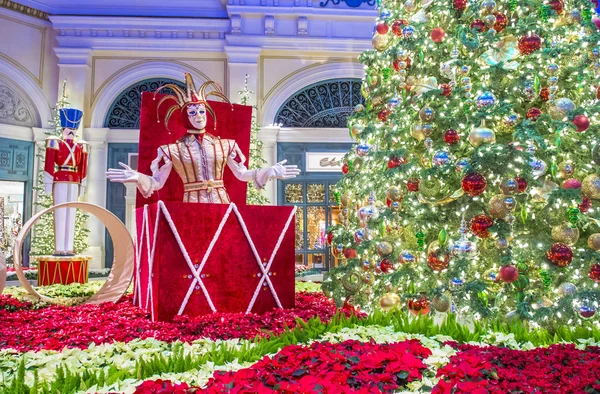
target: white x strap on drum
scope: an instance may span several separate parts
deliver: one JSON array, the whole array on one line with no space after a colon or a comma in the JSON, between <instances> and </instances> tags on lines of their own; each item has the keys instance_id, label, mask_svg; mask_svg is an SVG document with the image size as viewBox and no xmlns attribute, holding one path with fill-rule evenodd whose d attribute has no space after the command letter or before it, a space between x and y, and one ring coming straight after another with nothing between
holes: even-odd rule
<instances>
[{"instance_id":1,"label":"white x strap on drum","mask_svg":"<svg viewBox=\"0 0 600 394\"><path fill-rule=\"evenodd\" d=\"M246 313L250 313L255 303L260 291L260 289L265 281L266 281L269 288L279 308L283 310L283 308L276 291L269 276L269 271L272 265L276 255L280 248L282 242L294 216L296 211L296 206L292 211L286 222L283 230L281 233L269 260L266 267L262 264L254 243L250 235L243 219L236 206L234 204L234 210L255 257L258 265L262 272L262 275L246 311Z\"/></svg>"}]
</instances>

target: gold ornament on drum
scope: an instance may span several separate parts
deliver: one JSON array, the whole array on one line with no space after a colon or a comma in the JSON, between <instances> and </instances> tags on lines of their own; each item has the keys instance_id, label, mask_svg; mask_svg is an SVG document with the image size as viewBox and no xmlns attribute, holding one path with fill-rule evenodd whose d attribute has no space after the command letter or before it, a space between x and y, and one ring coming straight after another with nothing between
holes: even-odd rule
<instances>
[{"instance_id":1,"label":"gold ornament on drum","mask_svg":"<svg viewBox=\"0 0 600 394\"><path fill-rule=\"evenodd\" d=\"M567 162L562 162L558 165L558 169L560 174L562 178L571 178L575 171L575 167L573 163L570 161L565 161Z\"/></svg>"}]
</instances>

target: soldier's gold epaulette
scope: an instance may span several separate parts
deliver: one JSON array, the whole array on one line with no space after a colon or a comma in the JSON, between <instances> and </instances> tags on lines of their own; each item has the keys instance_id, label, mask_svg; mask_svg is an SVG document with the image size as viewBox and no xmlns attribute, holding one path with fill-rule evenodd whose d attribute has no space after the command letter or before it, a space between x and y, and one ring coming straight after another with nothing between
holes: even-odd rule
<instances>
[{"instance_id":1,"label":"soldier's gold epaulette","mask_svg":"<svg viewBox=\"0 0 600 394\"><path fill-rule=\"evenodd\" d=\"M75 143L78 144L82 146L82 149L83 153L89 153L89 146L90 146L88 142L84 140L80 140Z\"/></svg>"},{"instance_id":2,"label":"soldier's gold epaulette","mask_svg":"<svg viewBox=\"0 0 600 394\"><path fill-rule=\"evenodd\" d=\"M46 148L59 150L59 144L61 140L59 137L53 136L51 136L46 139Z\"/></svg>"}]
</instances>

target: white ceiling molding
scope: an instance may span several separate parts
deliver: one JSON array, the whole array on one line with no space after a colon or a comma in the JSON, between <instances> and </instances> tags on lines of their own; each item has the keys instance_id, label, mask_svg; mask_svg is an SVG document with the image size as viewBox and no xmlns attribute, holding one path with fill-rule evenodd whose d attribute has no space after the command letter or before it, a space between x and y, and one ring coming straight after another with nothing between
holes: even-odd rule
<instances>
[{"instance_id":1,"label":"white ceiling molding","mask_svg":"<svg viewBox=\"0 0 600 394\"><path fill-rule=\"evenodd\" d=\"M51 14L58 15L127 16L185 17L227 18L227 13L225 7L226 0L173 0L169 1L159 0L130 1L114 0L84 1L75 2L71 0L19 0L20 4L40 10Z\"/></svg>"}]
</instances>

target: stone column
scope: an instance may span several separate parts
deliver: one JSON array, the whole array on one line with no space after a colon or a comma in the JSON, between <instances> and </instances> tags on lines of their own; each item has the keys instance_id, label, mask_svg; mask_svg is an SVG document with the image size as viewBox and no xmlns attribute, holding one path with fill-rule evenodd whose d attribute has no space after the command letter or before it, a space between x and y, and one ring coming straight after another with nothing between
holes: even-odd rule
<instances>
[{"instance_id":1,"label":"stone column","mask_svg":"<svg viewBox=\"0 0 600 394\"><path fill-rule=\"evenodd\" d=\"M233 102L239 102L240 97L239 92L244 90L246 74L248 77L248 89L254 93L249 97L248 105L256 105L256 95L258 83L258 60L261 48L247 47L225 46L225 51L228 57L229 99Z\"/></svg>"},{"instance_id":2,"label":"stone column","mask_svg":"<svg viewBox=\"0 0 600 394\"><path fill-rule=\"evenodd\" d=\"M43 158L39 155L45 151L46 144L46 140L48 136L47 132L52 130L45 129L33 127L32 130L34 138L34 157L33 180L32 184L34 188L39 186L40 182L39 171L44 168L44 164ZM32 204L32 215L38 213L43 209L39 206ZM33 202L38 201L38 192L35 190L33 190Z\"/></svg>"},{"instance_id":3,"label":"stone column","mask_svg":"<svg viewBox=\"0 0 600 394\"><path fill-rule=\"evenodd\" d=\"M267 126L269 127L264 127L259 131L258 138L263 142L262 153L262 158L267 162L264 166L274 166L277 162L277 137L281 128L277 126ZM277 181L274 180L267 183L263 195L269 199L272 205L277 205Z\"/></svg>"},{"instance_id":4,"label":"stone column","mask_svg":"<svg viewBox=\"0 0 600 394\"><path fill-rule=\"evenodd\" d=\"M91 117L89 110L89 101L91 94L91 70L90 66L91 56L91 49L87 48L66 48L56 47L55 52L59 60L59 98L62 91L64 82L66 79L66 89L67 99L70 106L84 111L84 115L82 127L88 124Z\"/></svg>"},{"instance_id":5,"label":"stone column","mask_svg":"<svg viewBox=\"0 0 600 394\"><path fill-rule=\"evenodd\" d=\"M125 214L125 223L131 234L133 239L137 239L136 236L136 218L135 211L137 191L137 187L135 183L125 183L124 185L126 190L125 199L126 203Z\"/></svg>"},{"instance_id":6,"label":"stone column","mask_svg":"<svg viewBox=\"0 0 600 394\"><path fill-rule=\"evenodd\" d=\"M83 132L83 137L90 145L87 180L87 187L82 200L102 207L106 207L106 177L108 146L107 140L108 128L85 128ZM89 268L98 269L104 267L105 237L105 230L103 225L97 218L90 216L88 222L88 228L90 231L88 240L89 248L85 253L93 257Z\"/></svg>"}]
</instances>

